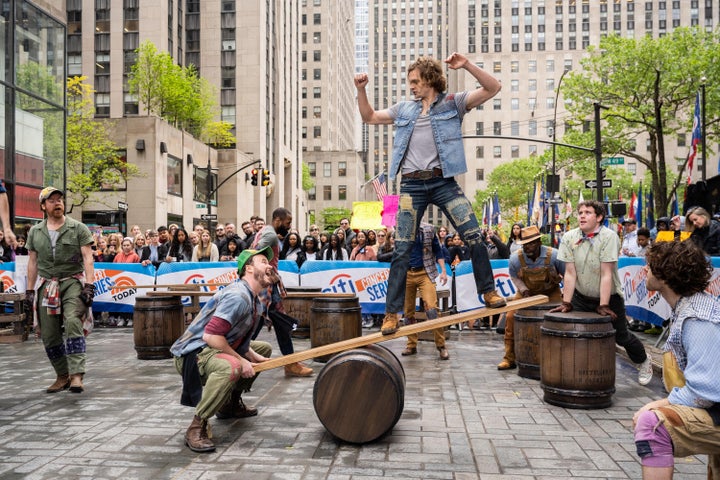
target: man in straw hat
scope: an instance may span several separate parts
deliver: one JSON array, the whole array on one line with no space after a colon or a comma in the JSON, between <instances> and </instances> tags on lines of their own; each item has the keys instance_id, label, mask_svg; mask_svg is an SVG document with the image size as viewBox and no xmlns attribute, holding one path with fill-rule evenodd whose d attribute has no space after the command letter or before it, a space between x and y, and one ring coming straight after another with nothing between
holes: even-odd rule
<instances>
[{"instance_id":1,"label":"man in straw hat","mask_svg":"<svg viewBox=\"0 0 720 480\"><path fill-rule=\"evenodd\" d=\"M256 377L253 365L268 360L272 352L271 346L265 341L250 341L260 317L256 313L262 309L258 294L272 284L272 268L270 264L273 254L270 248L258 250L246 249L238 256L238 270L241 280L222 289L210 299L184 333L173 345L170 350L174 356L176 368L183 378L183 393L181 399L183 405L196 407L195 415L185 434L185 444L193 451L202 453L215 451L215 446L208 434L208 419L216 414L220 418L243 418L257 415L257 409L245 405L240 397L242 393L249 390Z\"/></svg>"},{"instance_id":2,"label":"man in straw hat","mask_svg":"<svg viewBox=\"0 0 720 480\"><path fill-rule=\"evenodd\" d=\"M537 226L521 228L520 237L515 239L515 243L521 245L521 249L512 255L509 260L509 271L511 279L517 290L515 300L539 294L547 295L551 303L560 303L562 299L562 293L559 286L562 276L565 272L565 264L557 259L557 250L541 245L541 234ZM498 370L516 369L514 345L514 310L506 313L506 325L504 334L505 352L503 359L497 366Z\"/></svg>"}]
</instances>

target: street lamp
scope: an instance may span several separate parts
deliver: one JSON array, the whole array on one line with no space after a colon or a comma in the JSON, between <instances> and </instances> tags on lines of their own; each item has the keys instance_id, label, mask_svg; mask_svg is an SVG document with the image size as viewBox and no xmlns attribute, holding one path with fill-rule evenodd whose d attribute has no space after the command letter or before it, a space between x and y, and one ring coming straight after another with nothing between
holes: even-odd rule
<instances>
[{"instance_id":1,"label":"street lamp","mask_svg":"<svg viewBox=\"0 0 720 480\"><path fill-rule=\"evenodd\" d=\"M706 139L706 101L705 88L707 79L704 75L700 80L701 90L701 142L703 155L702 159L701 170L701 177L702 181L706 181L706 164L707 160Z\"/></svg>"},{"instance_id":2,"label":"street lamp","mask_svg":"<svg viewBox=\"0 0 720 480\"><path fill-rule=\"evenodd\" d=\"M554 106L554 113L552 125L552 163L551 180L548 181L548 188L550 191L551 202L554 198L554 194L559 191L559 176L556 175L556 129L557 108L559 99L560 87L564 77L570 70L565 69L560 78L556 87L556 94ZM551 246L554 246L555 238L555 222L554 203L549 204L549 209L551 220L551 227L550 238Z\"/></svg>"}]
</instances>

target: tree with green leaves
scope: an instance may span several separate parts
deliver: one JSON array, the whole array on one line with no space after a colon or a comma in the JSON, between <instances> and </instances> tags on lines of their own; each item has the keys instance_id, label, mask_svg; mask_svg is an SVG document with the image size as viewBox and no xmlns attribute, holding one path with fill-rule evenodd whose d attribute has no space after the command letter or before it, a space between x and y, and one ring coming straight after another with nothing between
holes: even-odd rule
<instances>
[{"instance_id":1,"label":"tree with green leaves","mask_svg":"<svg viewBox=\"0 0 720 480\"><path fill-rule=\"evenodd\" d=\"M323 226L323 229L329 231L333 231L339 227L341 218L351 218L352 210L342 207L331 207L322 210L319 214L319 221L314 222Z\"/></svg>"},{"instance_id":2,"label":"tree with green leaves","mask_svg":"<svg viewBox=\"0 0 720 480\"><path fill-rule=\"evenodd\" d=\"M121 157L119 148L111 139L112 122L105 120L94 120L93 88L85 83L86 77L71 77L67 82L67 103L68 107L67 128L67 196L70 204L69 213L74 206L82 206L94 193L104 189L111 189L124 185L128 178L140 176L137 165L129 164ZM102 203L102 196L97 195L92 198Z\"/></svg>"},{"instance_id":3,"label":"tree with green leaves","mask_svg":"<svg viewBox=\"0 0 720 480\"><path fill-rule=\"evenodd\" d=\"M582 70L571 72L566 78L562 88L564 98L570 101L566 108L578 124L593 118L594 103L602 104L602 156L624 156L636 160L647 168L655 202L655 216L666 213L673 193L686 174L677 176L674 182L669 182L668 173L676 168L676 160L666 158L665 144L691 131L694 105L702 77L706 77L707 119L707 145L712 145L717 139L720 102L720 49L718 43L718 32L707 32L698 28L680 28L660 38L646 36L638 40L611 35L601 39L599 47L588 47L588 56L581 61ZM563 143L573 143L591 147L595 145L592 132L574 133L563 138ZM637 145L637 139L644 134L648 135L648 145Z\"/></svg>"},{"instance_id":4,"label":"tree with green leaves","mask_svg":"<svg viewBox=\"0 0 720 480\"><path fill-rule=\"evenodd\" d=\"M208 132L212 120L218 113L216 90L208 81L199 76L194 66L182 67L174 63L168 52L159 52L153 42L145 41L137 50L137 60L132 68L128 84L130 93L136 96L149 114L159 116L175 126L188 132L197 138L204 138L204 135L213 134L218 135L224 127L222 143L226 145L235 144L235 138L230 139L231 135L227 124L214 127Z\"/></svg>"},{"instance_id":5,"label":"tree with green leaves","mask_svg":"<svg viewBox=\"0 0 720 480\"><path fill-rule=\"evenodd\" d=\"M315 185L315 183L311 176L309 166L304 162L302 162L302 190L307 192L312 189Z\"/></svg>"}]
</instances>

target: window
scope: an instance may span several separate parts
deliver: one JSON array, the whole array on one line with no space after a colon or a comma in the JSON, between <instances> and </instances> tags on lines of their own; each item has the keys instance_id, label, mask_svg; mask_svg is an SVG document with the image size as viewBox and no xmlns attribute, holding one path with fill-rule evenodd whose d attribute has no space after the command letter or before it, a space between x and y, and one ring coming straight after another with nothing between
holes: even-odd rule
<instances>
[{"instance_id":1,"label":"window","mask_svg":"<svg viewBox=\"0 0 720 480\"><path fill-rule=\"evenodd\" d=\"M495 122L493 122L493 134L496 135L502 135L502 129L501 122L497 121Z\"/></svg>"},{"instance_id":2,"label":"window","mask_svg":"<svg viewBox=\"0 0 720 480\"><path fill-rule=\"evenodd\" d=\"M314 186L309 190L308 191L308 200L316 200L316 187Z\"/></svg>"},{"instance_id":3,"label":"window","mask_svg":"<svg viewBox=\"0 0 720 480\"><path fill-rule=\"evenodd\" d=\"M319 50L314 50L313 53L313 60L317 62L320 62L321 60L321 51Z\"/></svg>"},{"instance_id":4,"label":"window","mask_svg":"<svg viewBox=\"0 0 720 480\"><path fill-rule=\"evenodd\" d=\"M182 160L168 154L167 157L167 188L170 195L182 196Z\"/></svg>"},{"instance_id":5,"label":"window","mask_svg":"<svg viewBox=\"0 0 720 480\"><path fill-rule=\"evenodd\" d=\"M316 162L308 162L308 166L309 174L311 177L316 177Z\"/></svg>"},{"instance_id":6,"label":"window","mask_svg":"<svg viewBox=\"0 0 720 480\"><path fill-rule=\"evenodd\" d=\"M484 158L484 146L476 146L475 149L475 157L478 158Z\"/></svg>"},{"instance_id":7,"label":"window","mask_svg":"<svg viewBox=\"0 0 720 480\"><path fill-rule=\"evenodd\" d=\"M476 135L484 135L484 122L476 122Z\"/></svg>"},{"instance_id":8,"label":"window","mask_svg":"<svg viewBox=\"0 0 720 480\"><path fill-rule=\"evenodd\" d=\"M321 138L322 134L321 133L321 126L314 126L313 129L313 138Z\"/></svg>"},{"instance_id":9,"label":"window","mask_svg":"<svg viewBox=\"0 0 720 480\"><path fill-rule=\"evenodd\" d=\"M633 162L627 164L627 171L634 175L637 173L637 164Z\"/></svg>"},{"instance_id":10,"label":"window","mask_svg":"<svg viewBox=\"0 0 720 480\"><path fill-rule=\"evenodd\" d=\"M484 181L484 169L476 169L476 180L479 181Z\"/></svg>"},{"instance_id":11,"label":"window","mask_svg":"<svg viewBox=\"0 0 720 480\"><path fill-rule=\"evenodd\" d=\"M497 145L493 147L493 158L501 158L502 156L502 147L498 145Z\"/></svg>"},{"instance_id":12,"label":"window","mask_svg":"<svg viewBox=\"0 0 720 480\"><path fill-rule=\"evenodd\" d=\"M321 87L313 87L313 98L317 99L321 98Z\"/></svg>"},{"instance_id":13,"label":"window","mask_svg":"<svg viewBox=\"0 0 720 480\"><path fill-rule=\"evenodd\" d=\"M511 91L514 92L518 92L519 90L519 80L515 79L511 80Z\"/></svg>"},{"instance_id":14,"label":"window","mask_svg":"<svg viewBox=\"0 0 720 480\"><path fill-rule=\"evenodd\" d=\"M323 200L328 201L332 200L332 186L330 185L326 185L324 186L323 187Z\"/></svg>"},{"instance_id":15,"label":"window","mask_svg":"<svg viewBox=\"0 0 720 480\"><path fill-rule=\"evenodd\" d=\"M330 162L324 162L323 165L323 176L327 178L331 177L332 175L332 163Z\"/></svg>"},{"instance_id":16,"label":"window","mask_svg":"<svg viewBox=\"0 0 720 480\"><path fill-rule=\"evenodd\" d=\"M313 109L313 118L318 119L322 118L321 117L321 106L314 106Z\"/></svg>"},{"instance_id":17,"label":"window","mask_svg":"<svg viewBox=\"0 0 720 480\"><path fill-rule=\"evenodd\" d=\"M316 44L320 44L321 42L321 32L313 32L313 43Z\"/></svg>"},{"instance_id":18,"label":"window","mask_svg":"<svg viewBox=\"0 0 720 480\"><path fill-rule=\"evenodd\" d=\"M338 188L338 200L346 200L347 198L347 186L345 185L339 185Z\"/></svg>"},{"instance_id":19,"label":"window","mask_svg":"<svg viewBox=\"0 0 720 480\"><path fill-rule=\"evenodd\" d=\"M338 175L339 177L343 177L347 176L347 162L343 161L339 161L338 164Z\"/></svg>"},{"instance_id":20,"label":"window","mask_svg":"<svg viewBox=\"0 0 720 480\"><path fill-rule=\"evenodd\" d=\"M514 110L519 110L519 98L512 98L511 101L511 109Z\"/></svg>"},{"instance_id":21,"label":"window","mask_svg":"<svg viewBox=\"0 0 720 480\"><path fill-rule=\"evenodd\" d=\"M536 72L537 70L537 61L533 60L530 60L528 63L528 72L531 73Z\"/></svg>"},{"instance_id":22,"label":"window","mask_svg":"<svg viewBox=\"0 0 720 480\"><path fill-rule=\"evenodd\" d=\"M493 110L501 110L501 99L499 98L493 98Z\"/></svg>"},{"instance_id":23,"label":"window","mask_svg":"<svg viewBox=\"0 0 720 480\"><path fill-rule=\"evenodd\" d=\"M520 149L518 145L512 145L511 148L511 158L513 158L515 159L520 157Z\"/></svg>"},{"instance_id":24,"label":"window","mask_svg":"<svg viewBox=\"0 0 720 480\"><path fill-rule=\"evenodd\" d=\"M684 133L680 133L679 135L678 133L677 146L680 147L685 147L686 145L686 134Z\"/></svg>"},{"instance_id":25,"label":"window","mask_svg":"<svg viewBox=\"0 0 720 480\"><path fill-rule=\"evenodd\" d=\"M315 68L317 69L313 69L313 79L316 80L321 80L321 69L319 68Z\"/></svg>"},{"instance_id":26,"label":"window","mask_svg":"<svg viewBox=\"0 0 720 480\"><path fill-rule=\"evenodd\" d=\"M511 121L511 135L514 136L519 136L520 134L520 122L518 121Z\"/></svg>"},{"instance_id":27,"label":"window","mask_svg":"<svg viewBox=\"0 0 720 480\"><path fill-rule=\"evenodd\" d=\"M530 120L528 123L528 131L529 135L534 136L538 135L537 134L537 121L535 120Z\"/></svg>"},{"instance_id":28,"label":"window","mask_svg":"<svg viewBox=\"0 0 720 480\"><path fill-rule=\"evenodd\" d=\"M320 25L321 23L321 14L317 13L313 15L313 24L316 25Z\"/></svg>"}]
</instances>

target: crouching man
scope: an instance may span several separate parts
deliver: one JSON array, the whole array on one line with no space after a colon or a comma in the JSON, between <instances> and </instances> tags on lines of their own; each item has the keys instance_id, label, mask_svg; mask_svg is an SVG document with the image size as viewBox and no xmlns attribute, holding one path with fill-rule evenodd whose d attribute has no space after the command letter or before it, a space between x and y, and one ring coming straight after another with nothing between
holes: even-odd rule
<instances>
[{"instance_id":1,"label":"crouching man","mask_svg":"<svg viewBox=\"0 0 720 480\"><path fill-rule=\"evenodd\" d=\"M646 255L647 290L657 290L672 308L671 325L663 356L663 379L669 396L647 403L633 415L636 449L642 463L643 480L673 479L674 458L700 454L709 454L707 479L720 480L720 377L717 372L720 361L720 304L715 296L705 291L712 276L712 265L703 251L692 242L658 242L650 248Z\"/></svg>"},{"instance_id":2,"label":"crouching man","mask_svg":"<svg viewBox=\"0 0 720 480\"><path fill-rule=\"evenodd\" d=\"M185 443L193 452L214 452L215 446L208 435L208 421L214 414L219 418L242 418L257 415L257 409L245 405L240 397L242 393L249 390L255 379L254 365L269 360L272 347L266 342L250 340L261 317L255 313L263 310L257 294L272 284L272 268L269 262L274 256L269 248L258 250L243 250L238 259L238 271L241 280L221 290L210 299L184 333L173 345L170 350L175 358L175 366L183 378L182 404L196 407L195 416L185 435Z\"/></svg>"}]
</instances>

